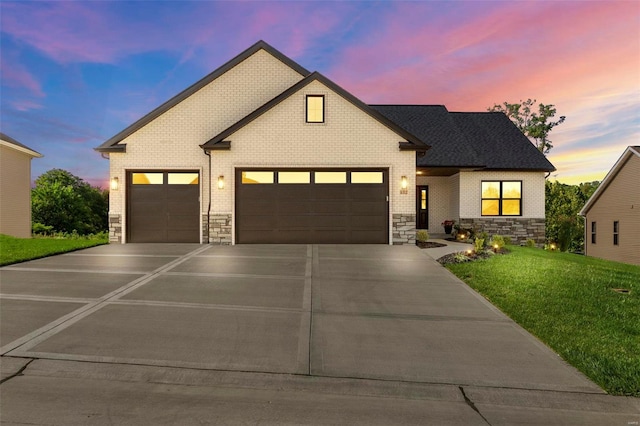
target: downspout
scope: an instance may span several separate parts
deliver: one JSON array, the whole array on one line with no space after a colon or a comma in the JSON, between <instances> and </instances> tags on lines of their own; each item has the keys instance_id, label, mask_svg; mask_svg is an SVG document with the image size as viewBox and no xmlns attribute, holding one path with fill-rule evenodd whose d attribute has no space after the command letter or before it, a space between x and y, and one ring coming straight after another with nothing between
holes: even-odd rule
<instances>
[{"instance_id":1,"label":"downspout","mask_svg":"<svg viewBox=\"0 0 640 426\"><path fill-rule=\"evenodd\" d=\"M549 173L548 171L545 177L545 180L550 176L551 172L550 170Z\"/></svg>"},{"instance_id":2,"label":"downspout","mask_svg":"<svg viewBox=\"0 0 640 426\"><path fill-rule=\"evenodd\" d=\"M212 173L211 158L211 154L210 150L204 150L204 154L208 156L208 172L209 176L208 183L208 198L207 221L206 231L207 239L207 244L211 243L210 242L210 222L211 200L212 196L211 187Z\"/></svg>"}]
</instances>

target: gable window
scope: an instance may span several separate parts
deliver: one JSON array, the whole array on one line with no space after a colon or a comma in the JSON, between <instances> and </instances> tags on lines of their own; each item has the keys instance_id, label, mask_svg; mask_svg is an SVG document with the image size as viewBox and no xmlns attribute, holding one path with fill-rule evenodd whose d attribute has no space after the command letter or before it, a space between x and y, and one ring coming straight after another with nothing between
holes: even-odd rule
<instances>
[{"instance_id":1,"label":"gable window","mask_svg":"<svg viewBox=\"0 0 640 426\"><path fill-rule=\"evenodd\" d=\"M596 244L596 222L594 221L592 222L591 223L591 242L592 244Z\"/></svg>"},{"instance_id":2,"label":"gable window","mask_svg":"<svg viewBox=\"0 0 640 426\"><path fill-rule=\"evenodd\" d=\"M613 224L613 245L619 245L619 223L618 221L614 221Z\"/></svg>"},{"instance_id":3,"label":"gable window","mask_svg":"<svg viewBox=\"0 0 640 426\"><path fill-rule=\"evenodd\" d=\"M306 123L324 123L324 95L306 95Z\"/></svg>"},{"instance_id":4,"label":"gable window","mask_svg":"<svg viewBox=\"0 0 640 426\"><path fill-rule=\"evenodd\" d=\"M482 191L481 212L482 216L522 216L522 181L483 181L481 189Z\"/></svg>"}]
</instances>

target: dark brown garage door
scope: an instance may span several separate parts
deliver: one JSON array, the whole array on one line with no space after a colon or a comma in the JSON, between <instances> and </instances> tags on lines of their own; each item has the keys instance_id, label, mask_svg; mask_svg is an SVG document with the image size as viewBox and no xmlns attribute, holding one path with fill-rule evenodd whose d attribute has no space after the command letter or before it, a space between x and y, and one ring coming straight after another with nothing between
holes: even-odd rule
<instances>
[{"instance_id":1,"label":"dark brown garage door","mask_svg":"<svg viewBox=\"0 0 640 426\"><path fill-rule=\"evenodd\" d=\"M127 177L128 197L128 218L127 222L128 242L191 243L196 243L200 242L199 233L199 175L197 171L137 171L129 172Z\"/></svg>"},{"instance_id":2,"label":"dark brown garage door","mask_svg":"<svg viewBox=\"0 0 640 426\"><path fill-rule=\"evenodd\" d=\"M388 243L388 170L279 170L253 169L236 171L236 242L241 243L384 243Z\"/></svg>"}]
</instances>

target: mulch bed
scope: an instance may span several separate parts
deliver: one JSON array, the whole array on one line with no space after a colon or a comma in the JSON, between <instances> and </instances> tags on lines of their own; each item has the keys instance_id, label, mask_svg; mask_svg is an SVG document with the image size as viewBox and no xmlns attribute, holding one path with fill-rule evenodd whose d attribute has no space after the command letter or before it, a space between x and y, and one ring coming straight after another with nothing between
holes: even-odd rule
<instances>
[{"instance_id":1,"label":"mulch bed","mask_svg":"<svg viewBox=\"0 0 640 426\"><path fill-rule=\"evenodd\" d=\"M435 242L431 242L427 241L428 242L421 243L417 243L415 244L419 246L418 247L426 249L433 248L444 247L448 245L440 243Z\"/></svg>"},{"instance_id":2,"label":"mulch bed","mask_svg":"<svg viewBox=\"0 0 640 426\"><path fill-rule=\"evenodd\" d=\"M470 253L460 252L448 254L436 260L443 265L455 263L462 263L469 262L477 260L486 259L493 256L497 255L501 255L509 253L508 249L503 248L502 250L496 253L490 250L488 250L478 253L474 252Z\"/></svg>"}]
</instances>

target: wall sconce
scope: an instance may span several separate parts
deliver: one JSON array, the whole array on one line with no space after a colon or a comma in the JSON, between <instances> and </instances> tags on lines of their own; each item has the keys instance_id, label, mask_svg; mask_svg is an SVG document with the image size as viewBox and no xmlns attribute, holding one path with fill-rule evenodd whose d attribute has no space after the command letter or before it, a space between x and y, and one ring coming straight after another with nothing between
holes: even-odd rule
<instances>
[{"instance_id":1,"label":"wall sconce","mask_svg":"<svg viewBox=\"0 0 640 426\"><path fill-rule=\"evenodd\" d=\"M225 184L224 181L224 176L222 175L221 174L218 178L217 182L217 186L220 190L224 189Z\"/></svg>"},{"instance_id":2,"label":"wall sconce","mask_svg":"<svg viewBox=\"0 0 640 426\"><path fill-rule=\"evenodd\" d=\"M401 179L401 189L400 193L403 194L407 194L408 192L408 188L407 190L408 183L407 178L406 176L402 176Z\"/></svg>"},{"instance_id":3,"label":"wall sconce","mask_svg":"<svg viewBox=\"0 0 640 426\"><path fill-rule=\"evenodd\" d=\"M110 182L110 186L111 190L116 191L119 189L119 178L117 177L113 177Z\"/></svg>"}]
</instances>

